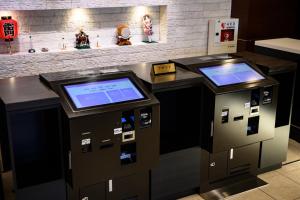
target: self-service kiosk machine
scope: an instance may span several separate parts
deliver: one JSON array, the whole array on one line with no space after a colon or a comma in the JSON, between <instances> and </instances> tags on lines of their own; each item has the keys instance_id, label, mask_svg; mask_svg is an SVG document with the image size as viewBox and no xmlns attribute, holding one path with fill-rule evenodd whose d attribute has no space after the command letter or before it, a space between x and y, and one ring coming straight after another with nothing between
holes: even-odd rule
<instances>
[{"instance_id":1,"label":"self-service kiosk machine","mask_svg":"<svg viewBox=\"0 0 300 200\"><path fill-rule=\"evenodd\" d=\"M255 177L258 169L260 158L260 146L261 142L274 138L278 83L274 80L264 75L254 66L241 59L230 59L228 60L207 62L185 67L203 76L202 101L202 131L201 145L202 149L201 160L201 179L200 191L204 197L208 199L217 194L225 197L231 193L237 193L238 190L224 192L224 189L210 193L205 193L214 189L223 187L231 183L235 183L237 188L243 190L251 188L250 184L255 187L252 183L246 182L243 184L237 182ZM258 183L257 179L253 180Z\"/></svg>"},{"instance_id":2,"label":"self-service kiosk machine","mask_svg":"<svg viewBox=\"0 0 300 200\"><path fill-rule=\"evenodd\" d=\"M289 137L293 138L293 134L290 134L291 124L292 109L294 96L296 75L297 63L291 61L280 59L274 57L268 56L261 54L250 52L244 51L246 52L239 52L233 55L233 56L245 59L255 64L267 75L272 77L279 82L278 95L276 114L275 133L274 139L262 142L261 148L261 152L260 171L263 172L282 167L283 162L292 162L298 158L287 159L288 148L289 144Z\"/></svg>"},{"instance_id":3,"label":"self-service kiosk machine","mask_svg":"<svg viewBox=\"0 0 300 200\"><path fill-rule=\"evenodd\" d=\"M128 200L149 199L149 170L157 164L159 160L159 103L154 96L147 92L144 87L134 73L130 72L122 72L103 74L96 74L84 76L85 72L74 72L44 74L40 75L41 80L53 89L60 97L63 110L63 128L65 163L68 192L68 200L103 200L108 199L121 200Z\"/></svg>"}]
</instances>

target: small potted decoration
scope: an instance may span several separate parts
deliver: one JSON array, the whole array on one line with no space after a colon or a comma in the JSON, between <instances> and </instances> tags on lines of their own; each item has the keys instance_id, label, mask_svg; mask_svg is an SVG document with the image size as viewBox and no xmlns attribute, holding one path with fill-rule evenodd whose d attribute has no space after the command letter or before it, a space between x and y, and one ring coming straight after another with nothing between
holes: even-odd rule
<instances>
[{"instance_id":1,"label":"small potted decoration","mask_svg":"<svg viewBox=\"0 0 300 200\"><path fill-rule=\"evenodd\" d=\"M80 49L88 49L90 48L90 44L89 37L83 30L84 29L80 29L80 32L74 36L76 36L76 43L75 48Z\"/></svg>"},{"instance_id":2,"label":"small potted decoration","mask_svg":"<svg viewBox=\"0 0 300 200\"><path fill-rule=\"evenodd\" d=\"M126 24L121 24L117 26L117 36L116 34L117 40L117 45L122 46L127 45L131 45L130 39L131 37L131 33L128 25Z\"/></svg>"}]
</instances>

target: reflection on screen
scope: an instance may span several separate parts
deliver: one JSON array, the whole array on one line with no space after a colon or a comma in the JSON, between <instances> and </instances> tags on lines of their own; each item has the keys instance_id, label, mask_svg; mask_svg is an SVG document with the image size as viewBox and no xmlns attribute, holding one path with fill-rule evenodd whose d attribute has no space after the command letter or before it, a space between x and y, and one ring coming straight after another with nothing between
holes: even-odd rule
<instances>
[{"instance_id":1,"label":"reflection on screen","mask_svg":"<svg viewBox=\"0 0 300 200\"><path fill-rule=\"evenodd\" d=\"M64 86L64 87L77 109L90 107L111 104L121 102L136 100L145 98L132 82L129 78L123 78L119 79L101 81L71 85Z\"/></svg>"},{"instance_id":2,"label":"reflection on screen","mask_svg":"<svg viewBox=\"0 0 300 200\"><path fill-rule=\"evenodd\" d=\"M219 66L215 66L203 68L199 68L200 73L201 72L209 78L214 84L218 86L222 86L234 84L247 82L251 82L264 79L264 77L257 72L247 64L245 63L229 63Z\"/></svg>"}]
</instances>

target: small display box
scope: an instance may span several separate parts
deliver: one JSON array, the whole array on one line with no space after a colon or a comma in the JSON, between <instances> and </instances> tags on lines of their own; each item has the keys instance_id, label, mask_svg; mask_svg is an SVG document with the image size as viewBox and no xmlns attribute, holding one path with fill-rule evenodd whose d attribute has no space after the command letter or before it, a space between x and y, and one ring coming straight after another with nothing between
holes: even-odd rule
<instances>
[{"instance_id":1,"label":"small display box","mask_svg":"<svg viewBox=\"0 0 300 200\"><path fill-rule=\"evenodd\" d=\"M53 89L61 97L61 102L64 112L64 150L68 183L68 196L70 200L95 199L149 199L149 170L158 164L159 156L159 103L154 96L147 92L144 87L134 73L130 72L120 72L103 74L87 75L85 77L76 72L44 74L40 78Z\"/></svg>"}]
</instances>

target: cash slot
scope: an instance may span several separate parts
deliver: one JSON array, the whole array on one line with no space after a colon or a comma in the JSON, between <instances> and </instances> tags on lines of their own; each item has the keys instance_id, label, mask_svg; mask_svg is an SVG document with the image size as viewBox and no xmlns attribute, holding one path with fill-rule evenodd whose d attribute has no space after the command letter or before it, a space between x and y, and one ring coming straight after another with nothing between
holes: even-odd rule
<instances>
[{"instance_id":1,"label":"cash slot","mask_svg":"<svg viewBox=\"0 0 300 200\"><path fill-rule=\"evenodd\" d=\"M236 116L238 117L234 117L234 121L239 121L244 119L244 116Z\"/></svg>"},{"instance_id":2,"label":"cash slot","mask_svg":"<svg viewBox=\"0 0 300 200\"><path fill-rule=\"evenodd\" d=\"M114 143L108 143L106 144L102 144L100 145L100 149L106 149L114 146Z\"/></svg>"}]
</instances>

